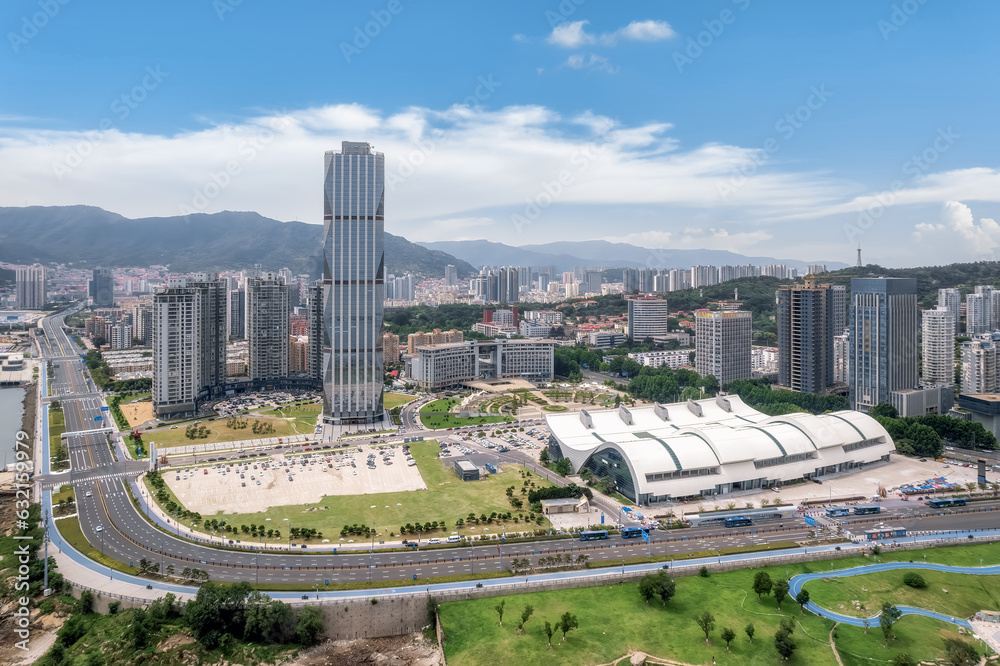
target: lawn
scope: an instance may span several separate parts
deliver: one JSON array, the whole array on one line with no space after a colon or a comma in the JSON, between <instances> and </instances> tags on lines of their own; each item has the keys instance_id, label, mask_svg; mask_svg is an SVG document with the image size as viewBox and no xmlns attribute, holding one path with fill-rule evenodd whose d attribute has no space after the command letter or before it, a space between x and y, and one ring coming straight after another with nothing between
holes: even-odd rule
<instances>
[{"instance_id":1,"label":"lawn","mask_svg":"<svg viewBox=\"0 0 1000 666\"><path fill-rule=\"evenodd\" d=\"M483 416L462 418L448 412L453 407L460 404L460 400L452 398L443 398L424 405L420 410L420 420L424 427L430 429L443 429L459 427L472 427L485 424L502 423L514 420L511 416Z\"/></svg>"},{"instance_id":2,"label":"lawn","mask_svg":"<svg viewBox=\"0 0 1000 666\"><path fill-rule=\"evenodd\" d=\"M446 603L441 606L441 621L446 636L445 651L448 662L455 665L509 663L580 664L609 663L634 650L691 664L709 664L715 656L718 663L759 664L781 663L772 639L780 618L773 596L758 602L751 590L755 570L750 569L712 575L708 578L686 577L677 579L677 594L665 609L657 599L645 605L638 593L636 583ZM907 652L915 658L929 660L943 656L943 638L958 636L948 624L925 618L906 615L895 627L896 638L886 649L877 624L865 636L864 629L838 625L835 639L845 666L886 662L900 652ZM787 600L782 607L782 614L797 621L793 639L799 645L791 663L816 665L837 663L827 642L832 622L811 614L801 615L795 601ZM964 565L996 562L996 545L983 544L879 555L879 561L919 559L926 553L928 562ZM865 557L854 557L833 561L765 568L774 580L801 573L854 567L870 563ZM546 620L554 624L567 609L577 616L580 626L562 643L558 632L549 651L542 628ZM816 581L808 587L815 602L837 608L858 596L844 586L820 590ZM971 595L968 606L997 607L997 603L986 590L972 591L973 583L950 583L949 592L957 597ZM716 617L716 626L709 646L692 617L706 609ZM524 635L516 634L516 619L525 603L536 608ZM897 604L911 602L900 580L882 596ZM731 626L737 635L728 654L719 633L724 626ZM494 608L501 599L506 599L504 627L498 627ZM751 645L742 629L751 621L756 627L756 638Z\"/></svg>"},{"instance_id":3,"label":"lawn","mask_svg":"<svg viewBox=\"0 0 1000 666\"><path fill-rule=\"evenodd\" d=\"M51 471L61 471L69 468L68 449L64 446L61 435L66 432L64 421L64 414L62 410L53 410L50 406L49 413L49 436L50 458L50 467Z\"/></svg>"},{"instance_id":4,"label":"lawn","mask_svg":"<svg viewBox=\"0 0 1000 666\"><path fill-rule=\"evenodd\" d=\"M322 403L307 403L303 404L289 404L260 412L262 414L285 418L296 417L313 417L313 422L322 409Z\"/></svg>"},{"instance_id":5,"label":"lawn","mask_svg":"<svg viewBox=\"0 0 1000 666\"><path fill-rule=\"evenodd\" d=\"M59 532L64 539L77 550L91 559L121 572L136 574L138 570L107 555L101 553L99 541L92 546L82 532L77 515L53 521Z\"/></svg>"},{"instance_id":6,"label":"lawn","mask_svg":"<svg viewBox=\"0 0 1000 666\"><path fill-rule=\"evenodd\" d=\"M239 429L231 428L226 425L228 419L221 418L215 421L202 420L201 424L209 430L208 438L188 439L185 435L187 425L181 425L174 429L169 428L142 432L144 441L153 441L160 447L180 446L196 444L282 437L298 434L293 421L271 418L260 418L247 416L243 417L247 422L247 427ZM274 428L273 432L265 434L256 434L251 430L254 421L269 422ZM312 434L313 429L310 425L308 432L302 434Z\"/></svg>"},{"instance_id":7,"label":"lawn","mask_svg":"<svg viewBox=\"0 0 1000 666\"><path fill-rule=\"evenodd\" d=\"M385 392L383 395L384 407L386 410L390 410L398 406L406 404L416 399L416 396L389 392Z\"/></svg>"},{"instance_id":8,"label":"lawn","mask_svg":"<svg viewBox=\"0 0 1000 666\"><path fill-rule=\"evenodd\" d=\"M506 465L503 472L474 482L461 482L454 471L452 462L442 463L437 454L440 450L437 442L431 440L412 444L411 451L428 490L358 495L325 496L317 505L295 505L272 507L265 512L242 514L218 514L212 518L223 518L230 524L262 524L262 519L271 518L271 523L284 532L287 528L283 524L286 518L296 527L317 529L334 542L339 536L340 529L346 524L376 524L378 530L385 538L390 533L399 533L400 526L410 523L442 522L452 527L460 516L465 519L471 511L477 515L513 511L505 492L507 486L516 485L519 489L523 482L520 466ZM495 533L499 530L499 526L481 525L472 530L463 526L462 533ZM422 537L447 535L455 528L449 528L431 533L423 532ZM552 485L533 473L531 478L539 488ZM520 521L515 525L508 521L506 527L508 532L518 531L525 524Z\"/></svg>"},{"instance_id":9,"label":"lawn","mask_svg":"<svg viewBox=\"0 0 1000 666\"><path fill-rule=\"evenodd\" d=\"M812 581L805 585L811 596L811 600L821 606L849 615L860 617L870 617L880 610L883 600L891 598L895 603L932 610L956 617L967 617L982 609L1000 608L1000 577L993 575L980 576L922 570L915 570L926 581L927 587L922 589L914 589L903 584L903 577L909 570L896 570L849 577ZM850 601L861 601L862 609L856 609Z\"/></svg>"}]
</instances>

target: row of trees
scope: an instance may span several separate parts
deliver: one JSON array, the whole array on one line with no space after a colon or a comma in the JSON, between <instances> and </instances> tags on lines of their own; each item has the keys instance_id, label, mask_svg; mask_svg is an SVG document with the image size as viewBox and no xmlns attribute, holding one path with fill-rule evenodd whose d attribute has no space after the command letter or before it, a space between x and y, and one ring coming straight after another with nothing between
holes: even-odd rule
<instances>
[{"instance_id":1,"label":"row of trees","mask_svg":"<svg viewBox=\"0 0 1000 666\"><path fill-rule=\"evenodd\" d=\"M995 435L976 422L966 421L942 415L932 414L915 417L900 417L897 410L891 404L881 403L869 409L869 414L883 425L894 440L899 451L911 455L939 457L943 450L942 439L962 448L989 450L997 450L998 444Z\"/></svg>"},{"instance_id":2,"label":"row of trees","mask_svg":"<svg viewBox=\"0 0 1000 666\"><path fill-rule=\"evenodd\" d=\"M849 401L844 396L802 393L788 390L774 390L765 379L746 379L732 381L724 387L727 392L737 395L750 406L770 415L805 411L814 414L818 414L829 411L849 410Z\"/></svg>"},{"instance_id":3,"label":"row of trees","mask_svg":"<svg viewBox=\"0 0 1000 666\"><path fill-rule=\"evenodd\" d=\"M562 640L566 641L566 636L570 631L579 627L578 618L567 610L555 623L544 621L544 630L547 640L547 647L551 648L551 639L554 633L558 631L562 633ZM517 627L517 634L523 634L525 626L534 613L534 608L529 603L523 608L519 617L520 621ZM503 627L502 622L505 610L506 600L501 600L494 608L499 617L499 626Z\"/></svg>"}]
</instances>

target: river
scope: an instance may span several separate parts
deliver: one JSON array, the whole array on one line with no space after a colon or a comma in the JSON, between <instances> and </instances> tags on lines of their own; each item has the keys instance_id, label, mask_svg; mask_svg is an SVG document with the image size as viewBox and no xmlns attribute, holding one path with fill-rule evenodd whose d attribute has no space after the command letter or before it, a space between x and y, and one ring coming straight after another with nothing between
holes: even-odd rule
<instances>
[{"instance_id":1,"label":"river","mask_svg":"<svg viewBox=\"0 0 1000 666\"><path fill-rule=\"evenodd\" d=\"M22 405L26 390L22 388L2 388L0 392L0 468L4 463L9 464L14 463L15 435L21 428L23 413Z\"/></svg>"}]
</instances>

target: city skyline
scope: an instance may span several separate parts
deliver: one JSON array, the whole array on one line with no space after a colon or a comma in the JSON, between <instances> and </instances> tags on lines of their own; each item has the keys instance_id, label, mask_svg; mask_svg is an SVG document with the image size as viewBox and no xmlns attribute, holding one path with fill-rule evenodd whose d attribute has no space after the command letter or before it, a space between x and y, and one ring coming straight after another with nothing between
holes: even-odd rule
<instances>
[{"instance_id":1,"label":"city skyline","mask_svg":"<svg viewBox=\"0 0 1000 666\"><path fill-rule=\"evenodd\" d=\"M921 4L913 16L858 1L835 7L765 6L740 0L717 7L667 7L637 2L627 8L585 4L522 12L497 7L395 6L310 7L314 20L294 28L324 35L263 59L245 41L287 27L288 18L267 8L227 4L214 11L194 2L159 18L156 30L121 37L130 15L111 4L83 14L64 11L28 37L9 31L11 92L0 113L0 175L13 186L0 196L3 205L92 204L133 216L250 209L278 219L319 223L321 213L311 196L310 154L360 134L389 156L386 185L399 205L387 231L422 241L462 238L543 242L566 237L622 240L652 248L719 249L850 262L859 241L871 262L888 266L927 265L993 257L1000 240L997 164L989 149L998 130L978 108L989 108L994 92L974 82L987 76L994 49L986 31L996 7L969 9ZM160 48L179 20L196 45L184 55ZM54 111L49 94L26 94L38 79L78 101ZM283 65L323 60L329 70L289 78ZM447 30L451 38L428 48L424 36L429 28ZM123 38L133 56L114 59L105 51ZM454 70L428 80L415 72L438 71L439 62L456 62ZM934 89L933 99L912 104L911 90ZM6 24L20 27L24 8L10 7ZM334 58L308 57L321 42ZM224 72L228 85L218 87L209 72ZM490 59L455 57L465 52L492 53ZM483 29L463 30L470 19Z\"/></svg>"}]
</instances>

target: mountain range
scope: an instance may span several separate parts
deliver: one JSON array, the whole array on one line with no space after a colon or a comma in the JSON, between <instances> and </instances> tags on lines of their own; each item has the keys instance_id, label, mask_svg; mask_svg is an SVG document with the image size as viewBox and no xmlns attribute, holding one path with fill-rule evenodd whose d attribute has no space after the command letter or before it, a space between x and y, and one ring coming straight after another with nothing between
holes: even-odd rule
<instances>
[{"instance_id":1,"label":"mountain range","mask_svg":"<svg viewBox=\"0 0 1000 666\"><path fill-rule=\"evenodd\" d=\"M723 250L693 249L662 249L646 248L626 243L615 243L603 240L565 241L519 246L512 246L501 243L481 240L418 242L423 247L448 253L475 266L490 265L502 265L555 266L558 272L569 271L579 266L594 267L621 267L666 269L675 268L686 269L696 265L738 265L749 264L760 265L781 264L798 269L803 274L811 264L826 264L828 271L846 267L846 263L834 261L804 261L745 255Z\"/></svg>"},{"instance_id":2,"label":"mountain range","mask_svg":"<svg viewBox=\"0 0 1000 666\"><path fill-rule=\"evenodd\" d=\"M0 261L15 263L64 263L84 268L165 265L178 272L206 270L239 270L259 264L273 271L286 266L294 272L320 277L323 226L294 221L284 222L264 217L254 212L225 212L184 216L130 219L97 207L85 206L37 207L0 207ZM454 264L463 277L478 271L474 267L443 252L418 246L401 237L385 233L386 272L398 275L409 272L431 277L443 277L446 264Z\"/></svg>"}]
</instances>

